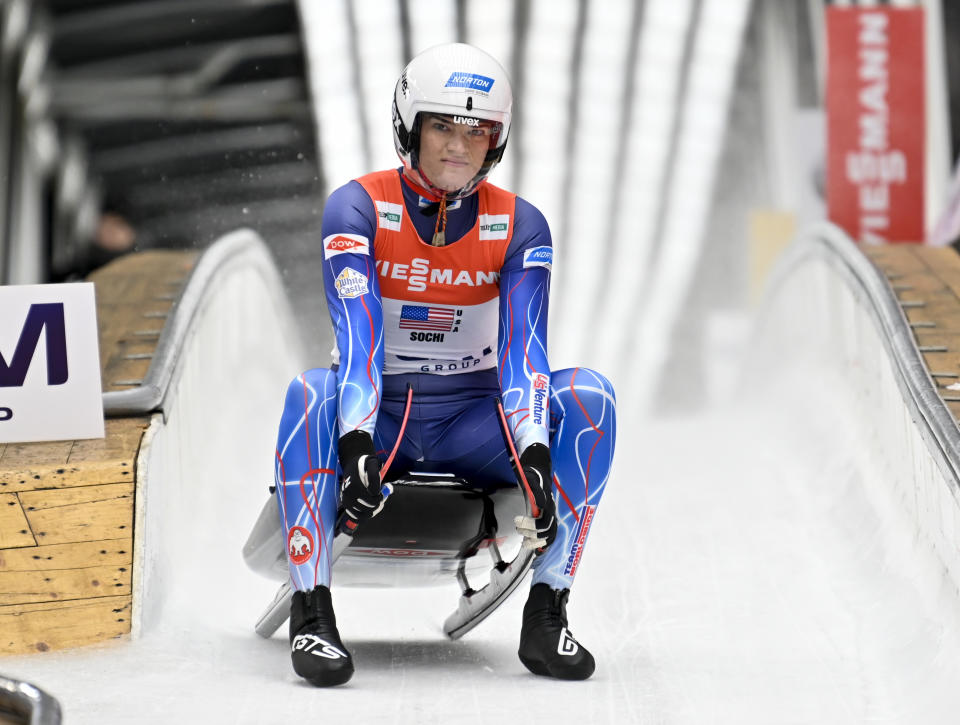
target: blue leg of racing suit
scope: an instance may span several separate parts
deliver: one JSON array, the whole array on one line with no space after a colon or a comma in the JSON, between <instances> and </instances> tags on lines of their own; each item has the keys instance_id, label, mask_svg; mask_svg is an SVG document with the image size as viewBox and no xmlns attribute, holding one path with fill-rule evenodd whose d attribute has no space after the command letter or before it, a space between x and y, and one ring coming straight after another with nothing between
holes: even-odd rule
<instances>
[{"instance_id":1,"label":"blue leg of racing suit","mask_svg":"<svg viewBox=\"0 0 960 725\"><path fill-rule=\"evenodd\" d=\"M319 585L329 586L331 577L331 551L339 493L337 489L339 474L336 445L338 439L336 374L330 369L312 369L295 378L288 387L279 430L275 464L275 480L277 500L282 520L292 584L297 591L308 591Z\"/></svg>"},{"instance_id":2,"label":"blue leg of racing suit","mask_svg":"<svg viewBox=\"0 0 960 725\"><path fill-rule=\"evenodd\" d=\"M418 374L384 377L384 391L373 439L383 461L398 437L408 381L414 387L414 402L404 436L388 478L411 470L448 473L464 477L475 485L514 480L492 401L500 393L495 370L452 376ZM288 390L278 438L276 476L278 497L293 585L302 591L330 583L331 552L338 498L337 477L336 373L325 369L313 369L294 379ZM555 371L551 377L551 450L558 521L558 538L534 564L533 584L543 582L558 590L571 587L593 516L608 479L615 443L615 400L612 386L604 377L586 367Z\"/></svg>"},{"instance_id":3,"label":"blue leg of racing suit","mask_svg":"<svg viewBox=\"0 0 960 725\"><path fill-rule=\"evenodd\" d=\"M546 583L555 589L571 588L580 561L589 529L608 479L614 453L616 430L615 396L611 383L600 374L587 368L574 368L553 372L551 376L551 431L550 448L553 467L555 498L557 502L558 532L557 538L547 551L535 560L532 584Z\"/></svg>"},{"instance_id":4,"label":"blue leg of racing suit","mask_svg":"<svg viewBox=\"0 0 960 725\"><path fill-rule=\"evenodd\" d=\"M412 470L448 473L464 477L475 485L515 480L492 401L500 393L495 370L451 376L423 375L384 376L384 392L374 440L381 456L391 449L398 434L404 401L404 387L408 381L414 386L413 410L391 474ZM533 584L544 582L556 589L570 588L577 570L590 525L609 476L615 446L616 424L615 398L612 384L600 374L587 368L558 370L551 375L551 431L550 444L558 522L558 537L549 550L535 560Z\"/></svg>"}]
</instances>

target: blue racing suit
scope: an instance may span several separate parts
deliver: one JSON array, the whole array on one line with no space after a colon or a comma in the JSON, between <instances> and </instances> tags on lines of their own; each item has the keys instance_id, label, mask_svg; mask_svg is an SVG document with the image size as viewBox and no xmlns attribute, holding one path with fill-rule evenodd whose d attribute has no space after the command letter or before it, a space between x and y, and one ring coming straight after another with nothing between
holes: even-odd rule
<instances>
[{"instance_id":1,"label":"blue racing suit","mask_svg":"<svg viewBox=\"0 0 960 725\"><path fill-rule=\"evenodd\" d=\"M455 474L478 486L515 481L492 400L500 395L518 452L537 442L550 445L559 536L535 562L533 583L544 582L557 589L571 587L591 523L609 475L615 443L616 420L614 391L603 375L582 367L551 372L547 358L547 320L552 243L544 216L528 202L484 181L472 195L447 205L446 245L430 246L439 205L419 193L397 169L363 176L332 192L323 215L323 278L336 340L333 367L312 369L294 379L287 390L276 452L276 485L294 588L304 590L331 583L331 549L339 499L338 437L357 428L371 433L382 462L394 447L402 421L408 383L413 387L413 407L389 477L414 470Z\"/></svg>"}]
</instances>

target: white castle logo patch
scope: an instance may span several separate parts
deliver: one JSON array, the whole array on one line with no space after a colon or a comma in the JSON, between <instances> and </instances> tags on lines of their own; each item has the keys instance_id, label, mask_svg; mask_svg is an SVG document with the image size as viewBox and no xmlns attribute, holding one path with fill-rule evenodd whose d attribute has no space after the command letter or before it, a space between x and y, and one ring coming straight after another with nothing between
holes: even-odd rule
<instances>
[{"instance_id":1,"label":"white castle logo patch","mask_svg":"<svg viewBox=\"0 0 960 725\"><path fill-rule=\"evenodd\" d=\"M342 299L349 298L355 298L368 293L368 278L360 272L350 267L345 267L337 277L335 283L338 292L338 296Z\"/></svg>"}]
</instances>

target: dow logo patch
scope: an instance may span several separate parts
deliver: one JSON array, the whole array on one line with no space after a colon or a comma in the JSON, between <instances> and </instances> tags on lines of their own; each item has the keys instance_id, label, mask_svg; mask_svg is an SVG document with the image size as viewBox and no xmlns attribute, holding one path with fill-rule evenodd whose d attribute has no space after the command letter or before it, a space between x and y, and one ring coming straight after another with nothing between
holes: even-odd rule
<instances>
[{"instance_id":1,"label":"dow logo patch","mask_svg":"<svg viewBox=\"0 0 960 725\"><path fill-rule=\"evenodd\" d=\"M339 254L350 253L369 255L369 240L365 236L353 234L347 234L338 234L330 235L323 240L324 250L324 259L329 259Z\"/></svg>"},{"instance_id":2,"label":"dow logo patch","mask_svg":"<svg viewBox=\"0 0 960 725\"><path fill-rule=\"evenodd\" d=\"M291 562L296 565L301 565L309 561L314 551L314 542L312 534L306 529L298 526L290 527L288 534L287 543L288 552Z\"/></svg>"}]
</instances>

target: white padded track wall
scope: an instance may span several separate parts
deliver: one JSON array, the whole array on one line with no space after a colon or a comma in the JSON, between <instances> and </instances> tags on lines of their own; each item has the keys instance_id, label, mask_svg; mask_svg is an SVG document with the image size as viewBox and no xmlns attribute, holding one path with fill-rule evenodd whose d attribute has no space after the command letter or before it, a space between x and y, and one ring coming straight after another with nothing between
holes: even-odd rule
<instances>
[{"instance_id":1,"label":"white padded track wall","mask_svg":"<svg viewBox=\"0 0 960 725\"><path fill-rule=\"evenodd\" d=\"M774 378L772 394L780 398L783 411L795 417L809 416L810 423L831 429L848 442L848 456L884 528L883 536L900 540L904 571L931 597L956 599L960 583L960 554L957 543L960 526L956 471L956 426L932 385L913 342L913 336L894 295L876 269L842 233L831 227L822 227L799 242L783 258L768 292L756 333L748 377L752 379Z\"/></svg>"},{"instance_id":2,"label":"white padded track wall","mask_svg":"<svg viewBox=\"0 0 960 725\"><path fill-rule=\"evenodd\" d=\"M304 369L302 347L282 285L267 248L252 232L240 231L221 239L206 253L223 256L205 289L180 354L163 406L164 413L156 415L139 454L138 471L134 613L134 635L157 631L175 610L196 611L198 617L217 616L215 601L229 607L236 582L250 583L240 555L243 542L221 534L224 521L249 518L251 526L272 484L272 466L277 424L287 383ZM202 566L176 567L174 562L199 561ZM263 600L269 599L273 583L265 582ZM181 522L176 530L170 530L170 521Z\"/></svg>"}]
</instances>

